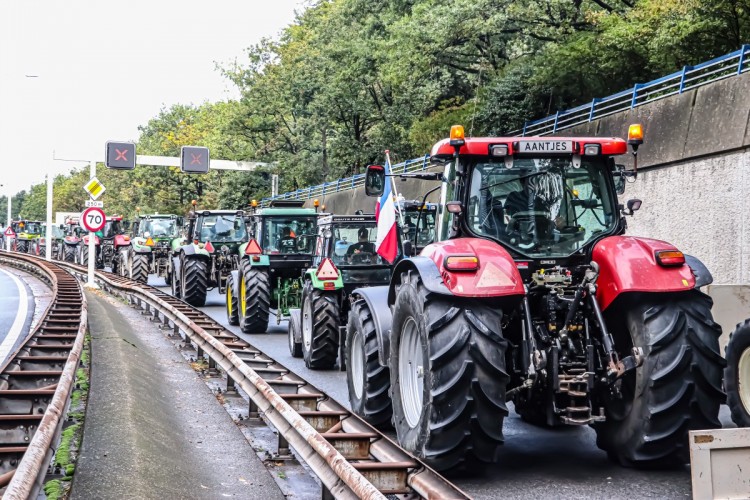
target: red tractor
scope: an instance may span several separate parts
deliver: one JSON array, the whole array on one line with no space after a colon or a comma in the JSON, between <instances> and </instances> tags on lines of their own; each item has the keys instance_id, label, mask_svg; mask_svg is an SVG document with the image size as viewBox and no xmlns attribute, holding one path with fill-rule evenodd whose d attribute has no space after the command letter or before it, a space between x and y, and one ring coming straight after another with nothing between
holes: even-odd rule
<instances>
[{"instance_id":1,"label":"red tractor","mask_svg":"<svg viewBox=\"0 0 750 500\"><path fill-rule=\"evenodd\" d=\"M395 266L389 286L356 290L348 324L346 362L352 409L375 425L391 420L401 445L441 471L473 458L490 463L499 459L509 401L524 420L541 426L588 425L596 431L598 445L612 459L626 466L663 467L689 462L688 430L720 427L719 408L724 399L722 373L725 363L719 351L720 328L712 319L710 298L698 290L713 279L703 264L664 241L626 236L626 218L640 207L640 199L618 204L627 177L635 178L637 171L615 164L615 157L626 154L630 142L634 157L643 135L640 126L631 127L629 139L568 137L464 138L462 126L455 126L449 138L433 146L432 162L445 164L436 242ZM380 196L388 175L381 166L368 168L365 186L368 195Z\"/></svg>"}]
</instances>

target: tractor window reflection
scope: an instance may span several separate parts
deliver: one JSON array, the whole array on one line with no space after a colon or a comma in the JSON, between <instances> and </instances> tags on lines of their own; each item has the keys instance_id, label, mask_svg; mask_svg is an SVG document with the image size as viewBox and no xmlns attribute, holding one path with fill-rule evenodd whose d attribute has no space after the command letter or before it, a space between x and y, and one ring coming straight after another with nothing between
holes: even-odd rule
<instances>
[{"instance_id":1,"label":"tractor window reflection","mask_svg":"<svg viewBox=\"0 0 750 500\"><path fill-rule=\"evenodd\" d=\"M365 265L381 265L386 264L380 256L376 253L375 244L377 237L376 225L374 222L369 224L352 224L338 225L333 228L333 258L334 264L338 267Z\"/></svg>"},{"instance_id":2,"label":"tractor window reflection","mask_svg":"<svg viewBox=\"0 0 750 500\"><path fill-rule=\"evenodd\" d=\"M168 219L164 218L162 219L146 219L141 222L139 229L139 236L146 236L146 233L149 233L148 236L156 238L171 237L178 237L178 228L176 219Z\"/></svg>"},{"instance_id":3,"label":"tractor window reflection","mask_svg":"<svg viewBox=\"0 0 750 500\"><path fill-rule=\"evenodd\" d=\"M298 218L286 217L268 217L264 219L263 234L263 252L271 254L312 254L314 244L317 237L316 230L316 217L302 217Z\"/></svg>"},{"instance_id":4,"label":"tractor window reflection","mask_svg":"<svg viewBox=\"0 0 750 500\"><path fill-rule=\"evenodd\" d=\"M244 219L233 214L226 214L222 215L210 215L204 216L200 219L201 223L199 229L201 242L223 243L244 241L246 235Z\"/></svg>"}]
</instances>

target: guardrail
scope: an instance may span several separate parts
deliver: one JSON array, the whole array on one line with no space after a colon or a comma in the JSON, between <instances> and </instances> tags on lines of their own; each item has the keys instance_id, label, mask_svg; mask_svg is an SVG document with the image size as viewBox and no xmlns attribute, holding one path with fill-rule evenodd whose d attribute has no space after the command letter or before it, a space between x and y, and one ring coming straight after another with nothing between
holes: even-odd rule
<instances>
[{"instance_id":1,"label":"guardrail","mask_svg":"<svg viewBox=\"0 0 750 500\"><path fill-rule=\"evenodd\" d=\"M87 329L87 304L78 281L58 265L38 258L0 251L0 262L34 273L51 286L53 293L53 299L26 340L3 364L0 379L0 419L3 430L0 440L0 487L4 499L20 499L35 498L40 490L54 452L54 444L59 438L63 422L63 416L68 404Z\"/></svg>"},{"instance_id":2,"label":"guardrail","mask_svg":"<svg viewBox=\"0 0 750 500\"><path fill-rule=\"evenodd\" d=\"M750 45L744 45L738 50L694 66L685 66L682 70L646 83L636 83L634 87L603 98L595 98L590 102L537 120L525 122L523 128L510 132L508 136L544 136L620 112L726 78L739 75L750 70ZM281 194L277 196L262 199L261 206L267 206L273 200L305 200L324 196L332 193L354 189L364 184L364 174L359 174L354 176ZM393 165L394 172L403 167L403 172L410 172L427 169L429 161L429 155Z\"/></svg>"},{"instance_id":3,"label":"guardrail","mask_svg":"<svg viewBox=\"0 0 750 500\"><path fill-rule=\"evenodd\" d=\"M177 334L182 333L196 348L198 358L208 357L210 369L221 369L226 375L228 392L239 386L249 398L250 418L262 418L279 432L279 455L288 454L287 450L290 445L321 481L326 491L336 498L384 498L389 494L404 494L411 498L469 498L465 493L322 392L249 344L200 311L158 289L110 273L96 272L95 281L106 291L125 298ZM59 263L81 279L85 279L87 268L73 264Z\"/></svg>"},{"instance_id":4,"label":"guardrail","mask_svg":"<svg viewBox=\"0 0 750 500\"><path fill-rule=\"evenodd\" d=\"M328 194L355 189L364 185L365 174L358 174L353 176L339 179L340 180L325 183L285 193L272 197L263 198L260 203L261 207L265 207L269 206L270 202L276 200L306 200L316 198L322 198ZM405 161L391 166L392 173L406 173L426 170L429 166L429 155Z\"/></svg>"}]
</instances>

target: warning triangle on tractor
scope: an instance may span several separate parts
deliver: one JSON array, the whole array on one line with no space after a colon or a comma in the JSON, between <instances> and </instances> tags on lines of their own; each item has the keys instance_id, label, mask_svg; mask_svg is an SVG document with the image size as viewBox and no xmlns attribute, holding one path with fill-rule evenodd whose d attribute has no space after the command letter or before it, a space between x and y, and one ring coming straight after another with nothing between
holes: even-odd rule
<instances>
[{"instance_id":1,"label":"warning triangle on tractor","mask_svg":"<svg viewBox=\"0 0 750 500\"><path fill-rule=\"evenodd\" d=\"M262 251L255 239L251 239L246 247L245 254L248 255L255 255L260 254L263 252Z\"/></svg>"},{"instance_id":2,"label":"warning triangle on tractor","mask_svg":"<svg viewBox=\"0 0 750 500\"><path fill-rule=\"evenodd\" d=\"M317 278L321 280L334 280L338 278L338 272L336 268L330 258L325 258L321 263L316 273Z\"/></svg>"},{"instance_id":3,"label":"warning triangle on tractor","mask_svg":"<svg viewBox=\"0 0 750 500\"><path fill-rule=\"evenodd\" d=\"M206 241L205 247L204 247L207 252L212 253L214 252L214 247L209 240L207 243Z\"/></svg>"}]
</instances>

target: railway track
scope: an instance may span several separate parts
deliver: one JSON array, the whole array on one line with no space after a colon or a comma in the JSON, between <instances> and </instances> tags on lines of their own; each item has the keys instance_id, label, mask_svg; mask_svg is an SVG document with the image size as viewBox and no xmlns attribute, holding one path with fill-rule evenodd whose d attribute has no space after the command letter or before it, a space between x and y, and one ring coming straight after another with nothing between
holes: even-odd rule
<instances>
[{"instance_id":1,"label":"railway track","mask_svg":"<svg viewBox=\"0 0 750 500\"><path fill-rule=\"evenodd\" d=\"M278 455L288 454L290 446L320 480L323 486L322 498L384 498L389 495L405 498L446 499L469 498L467 494L424 464L317 388L233 333L201 311L158 289L117 275L100 271L96 273L97 284L108 292L125 298L165 327L185 335L196 348L198 357L207 357L209 369L219 369L226 374L227 391L239 387L249 397L248 418L261 418L278 432ZM87 268L67 263L58 263L83 281Z\"/></svg>"},{"instance_id":2,"label":"railway track","mask_svg":"<svg viewBox=\"0 0 750 500\"><path fill-rule=\"evenodd\" d=\"M0 367L0 493L4 499L24 499L37 496L48 470L48 466L54 453L54 445L59 437L84 342L87 325L87 304L80 285L74 276L55 263L24 255L0 251L0 263L19 268L36 275L49 285L53 292L52 300L40 318L38 324L23 343Z\"/></svg>"}]
</instances>

